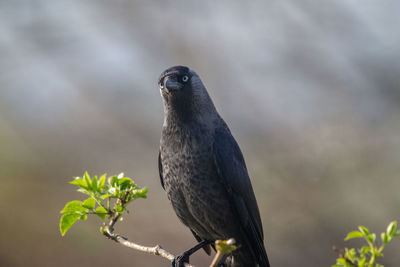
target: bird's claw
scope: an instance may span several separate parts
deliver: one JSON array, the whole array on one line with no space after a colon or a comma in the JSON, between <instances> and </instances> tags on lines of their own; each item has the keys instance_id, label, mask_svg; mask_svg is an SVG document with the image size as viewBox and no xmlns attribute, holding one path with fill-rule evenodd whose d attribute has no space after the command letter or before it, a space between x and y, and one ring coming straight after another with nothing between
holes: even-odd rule
<instances>
[{"instance_id":1,"label":"bird's claw","mask_svg":"<svg viewBox=\"0 0 400 267\"><path fill-rule=\"evenodd\" d=\"M174 260L172 262L172 267L184 267L184 263L189 263L189 254L186 252L183 253L179 255L175 256Z\"/></svg>"}]
</instances>

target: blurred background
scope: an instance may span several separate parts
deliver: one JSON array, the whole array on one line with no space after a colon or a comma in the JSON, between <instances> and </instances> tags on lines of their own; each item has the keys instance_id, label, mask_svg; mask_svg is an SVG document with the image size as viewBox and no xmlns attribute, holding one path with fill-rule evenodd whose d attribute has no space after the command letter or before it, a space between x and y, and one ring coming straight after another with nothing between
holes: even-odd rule
<instances>
[{"instance_id":1,"label":"blurred background","mask_svg":"<svg viewBox=\"0 0 400 267\"><path fill-rule=\"evenodd\" d=\"M191 233L178 221L159 183L157 160L163 112L157 81L159 74L168 67L179 64L190 66L201 76L219 111L229 125L245 156L261 212L266 239L265 243L272 266L331 266L337 255L331 247L356 246L356 242L344 243L345 234L362 224L380 233L392 219L400 220L400 21L398 1L338 0L328 2L287 0L235 2L229 1L90 1L0 0L0 230L0 266L171 266L164 259L130 250L105 239L99 232L100 219L93 218L77 223L63 239L59 232L59 212L67 201L83 198L68 181L87 170L92 174L124 172L140 185L149 187L149 198L132 203L130 216L116 226L118 232L141 244L148 245L161 244L173 253L181 252L195 243ZM382 264L396 267L400 261L400 240L395 240L387 247ZM191 261L198 266L207 266L212 259L200 251Z\"/></svg>"}]
</instances>

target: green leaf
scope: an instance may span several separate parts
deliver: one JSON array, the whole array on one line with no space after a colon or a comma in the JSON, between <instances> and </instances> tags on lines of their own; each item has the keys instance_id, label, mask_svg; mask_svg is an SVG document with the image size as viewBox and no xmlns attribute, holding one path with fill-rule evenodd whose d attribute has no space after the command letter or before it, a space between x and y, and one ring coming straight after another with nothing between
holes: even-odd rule
<instances>
[{"instance_id":1,"label":"green leaf","mask_svg":"<svg viewBox=\"0 0 400 267\"><path fill-rule=\"evenodd\" d=\"M349 233L348 234L344 240L346 241L350 239L357 238L362 238L364 236L363 233L362 233L358 231L353 231Z\"/></svg>"},{"instance_id":2,"label":"green leaf","mask_svg":"<svg viewBox=\"0 0 400 267\"><path fill-rule=\"evenodd\" d=\"M393 234L393 238L394 237L400 236L400 230L399 230Z\"/></svg>"},{"instance_id":3,"label":"green leaf","mask_svg":"<svg viewBox=\"0 0 400 267\"><path fill-rule=\"evenodd\" d=\"M118 184L120 185L125 183L132 184L133 184L133 182L130 178L126 177L122 177L124 178L119 178L118 180Z\"/></svg>"},{"instance_id":4,"label":"green leaf","mask_svg":"<svg viewBox=\"0 0 400 267\"><path fill-rule=\"evenodd\" d=\"M133 190L132 191L132 199L139 198L147 198L148 189L149 188L145 187L140 189L140 188Z\"/></svg>"},{"instance_id":5,"label":"green leaf","mask_svg":"<svg viewBox=\"0 0 400 267\"><path fill-rule=\"evenodd\" d=\"M112 176L108 178L108 184L113 187L117 184L118 179L117 176Z\"/></svg>"},{"instance_id":6,"label":"green leaf","mask_svg":"<svg viewBox=\"0 0 400 267\"><path fill-rule=\"evenodd\" d=\"M123 207L118 205L118 206L115 207L115 210L120 213L123 212L124 208Z\"/></svg>"},{"instance_id":7,"label":"green leaf","mask_svg":"<svg viewBox=\"0 0 400 267\"><path fill-rule=\"evenodd\" d=\"M101 189L104 185L105 184L106 174L103 174L99 179L99 188Z\"/></svg>"},{"instance_id":8,"label":"green leaf","mask_svg":"<svg viewBox=\"0 0 400 267\"><path fill-rule=\"evenodd\" d=\"M90 176L87 171L84 173L84 178L88 186L88 189L93 190Z\"/></svg>"},{"instance_id":9,"label":"green leaf","mask_svg":"<svg viewBox=\"0 0 400 267\"><path fill-rule=\"evenodd\" d=\"M100 217L101 219L105 220L107 216L107 211L104 207L100 206L98 207L97 207L96 211L96 215Z\"/></svg>"},{"instance_id":10,"label":"green leaf","mask_svg":"<svg viewBox=\"0 0 400 267\"><path fill-rule=\"evenodd\" d=\"M106 195L102 195L101 198L104 199L111 197L113 196L109 194L104 194Z\"/></svg>"},{"instance_id":11,"label":"green leaf","mask_svg":"<svg viewBox=\"0 0 400 267\"><path fill-rule=\"evenodd\" d=\"M350 248L352 249L345 248L345 257L351 261L353 264L356 258L356 252L354 248Z\"/></svg>"},{"instance_id":12,"label":"green leaf","mask_svg":"<svg viewBox=\"0 0 400 267\"><path fill-rule=\"evenodd\" d=\"M82 214L84 215L81 215L80 219L82 220L86 220L87 219L87 215L86 214Z\"/></svg>"},{"instance_id":13,"label":"green leaf","mask_svg":"<svg viewBox=\"0 0 400 267\"><path fill-rule=\"evenodd\" d=\"M133 185L133 181L129 178L120 178L122 179L118 179L118 183L120 186L122 190L124 190L128 189Z\"/></svg>"},{"instance_id":14,"label":"green leaf","mask_svg":"<svg viewBox=\"0 0 400 267\"><path fill-rule=\"evenodd\" d=\"M113 196L109 194L105 194L100 197L103 199L105 199L110 197Z\"/></svg>"},{"instance_id":15,"label":"green leaf","mask_svg":"<svg viewBox=\"0 0 400 267\"><path fill-rule=\"evenodd\" d=\"M371 243L374 243L376 239L376 234L374 233L370 234L367 236L367 238Z\"/></svg>"},{"instance_id":16,"label":"green leaf","mask_svg":"<svg viewBox=\"0 0 400 267\"><path fill-rule=\"evenodd\" d=\"M97 176L94 176L92 180L92 187L93 191L97 191L98 189L98 187L97 182L98 184L97 180Z\"/></svg>"},{"instance_id":17,"label":"green leaf","mask_svg":"<svg viewBox=\"0 0 400 267\"><path fill-rule=\"evenodd\" d=\"M88 189L88 186L86 182L83 178L77 177L76 176L75 180L71 181L70 184L73 184L85 189Z\"/></svg>"},{"instance_id":18,"label":"green leaf","mask_svg":"<svg viewBox=\"0 0 400 267\"><path fill-rule=\"evenodd\" d=\"M60 231L62 235L63 237L69 229L81 216L82 215L76 214L65 214L61 217L60 222Z\"/></svg>"},{"instance_id":19,"label":"green leaf","mask_svg":"<svg viewBox=\"0 0 400 267\"><path fill-rule=\"evenodd\" d=\"M392 238L391 236L386 233L381 233L381 235L382 243L385 244L389 243Z\"/></svg>"},{"instance_id":20,"label":"green leaf","mask_svg":"<svg viewBox=\"0 0 400 267\"><path fill-rule=\"evenodd\" d=\"M89 189L79 188L77 191L87 195L92 196L93 194L91 190L92 189Z\"/></svg>"},{"instance_id":21,"label":"green leaf","mask_svg":"<svg viewBox=\"0 0 400 267\"><path fill-rule=\"evenodd\" d=\"M388 226L386 232L389 236L392 236L395 232L397 227L397 223L396 221L392 221Z\"/></svg>"},{"instance_id":22,"label":"green leaf","mask_svg":"<svg viewBox=\"0 0 400 267\"><path fill-rule=\"evenodd\" d=\"M382 243L385 244L387 243L387 238L386 233L382 232L380 236L381 238Z\"/></svg>"},{"instance_id":23,"label":"green leaf","mask_svg":"<svg viewBox=\"0 0 400 267\"><path fill-rule=\"evenodd\" d=\"M84 201L82 206L91 210L93 210L95 206L95 202L96 203L94 198L92 197L89 198Z\"/></svg>"},{"instance_id":24,"label":"green leaf","mask_svg":"<svg viewBox=\"0 0 400 267\"><path fill-rule=\"evenodd\" d=\"M99 229L102 234L106 234L107 232L107 230L105 228L101 227L99 228L101 229Z\"/></svg>"},{"instance_id":25,"label":"green leaf","mask_svg":"<svg viewBox=\"0 0 400 267\"><path fill-rule=\"evenodd\" d=\"M369 235L369 231L366 227L362 226L359 226L359 229L362 234L366 237Z\"/></svg>"},{"instance_id":26,"label":"green leaf","mask_svg":"<svg viewBox=\"0 0 400 267\"><path fill-rule=\"evenodd\" d=\"M361 255L365 255L366 254L370 251L370 247L368 246L363 246L359 251Z\"/></svg>"},{"instance_id":27,"label":"green leaf","mask_svg":"<svg viewBox=\"0 0 400 267\"><path fill-rule=\"evenodd\" d=\"M366 258L364 257L360 259L358 263L358 267L365 267L366 265Z\"/></svg>"},{"instance_id":28,"label":"green leaf","mask_svg":"<svg viewBox=\"0 0 400 267\"><path fill-rule=\"evenodd\" d=\"M379 256L384 256L384 254L382 252L378 251L377 250L375 255L378 257L378 256L381 257Z\"/></svg>"},{"instance_id":29,"label":"green leaf","mask_svg":"<svg viewBox=\"0 0 400 267\"><path fill-rule=\"evenodd\" d=\"M65 205L64 209L59 213L83 213L87 212L87 209L81 205L83 204L82 201L75 200L70 202L69 202Z\"/></svg>"}]
</instances>

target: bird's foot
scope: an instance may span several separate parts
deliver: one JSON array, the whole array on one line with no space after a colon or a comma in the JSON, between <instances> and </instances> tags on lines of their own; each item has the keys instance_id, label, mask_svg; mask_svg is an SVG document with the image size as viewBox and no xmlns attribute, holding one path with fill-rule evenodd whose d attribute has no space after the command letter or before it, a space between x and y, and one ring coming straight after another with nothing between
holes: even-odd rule
<instances>
[{"instance_id":1,"label":"bird's foot","mask_svg":"<svg viewBox=\"0 0 400 267\"><path fill-rule=\"evenodd\" d=\"M217 267L225 267L226 265L225 264L225 260L226 260L228 256L229 255L225 254L218 263Z\"/></svg>"},{"instance_id":2,"label":"bird's foot","mask_svg":"<svg viewBox=\"0 0 400 267\"><path fill-rule=\"evenodd\" d=\"M181 254L176 256L172 262L172 267L184 267L184 263L189 263L189 258L193 253L202 248L205 246L210 244L210 241L206 241L204 240L202 241L190 249L189 249Z\"/></svg>"},{"instance_id":3,"label":"bird's foot","mask_svg":"<svg viewBox=\"0 0 400 267\"><path fill-rule=\"evenodd\" d=\"M189 259L190 255L188 251L186 251L181 254L176 256L172 262L172 267L184 267L184 263L189 263Z\"/></svg>"}]
</instances>

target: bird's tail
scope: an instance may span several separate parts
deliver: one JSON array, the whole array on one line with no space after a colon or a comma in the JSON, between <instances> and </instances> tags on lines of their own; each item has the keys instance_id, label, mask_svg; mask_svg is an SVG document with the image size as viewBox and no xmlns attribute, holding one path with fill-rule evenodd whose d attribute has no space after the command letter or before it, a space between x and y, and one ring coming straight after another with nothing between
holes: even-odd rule
<instances>
[{"instance_id":1,"label":"bird's tail","mask_svg":"<svg viewBox=\"0 0 400 267\"><path fill-rule=\"evenodd\" d=\"M238 252L240 253L234 253L226 258L226 259L223 266L226 267L270 267L268 260L269 259L263 260L265 259L255 260L254 257L250 254L252 253L245 253L242 251Z\"/></svg>"},{"instance_id":2,"label":"bird's tail","mask_svg":"<svg viewBox=\"0 0 400 267\"><path fill-rule=\"evenodd\" d=\"M247 250L239 249L238 251L234 251L231 255L227 257L225 261L223 266L226 267L270 267L270 266L267 255L264 248L264 253L260 253L259 255L255 256L254 254Z\"/></svg>"}]
</instances>

